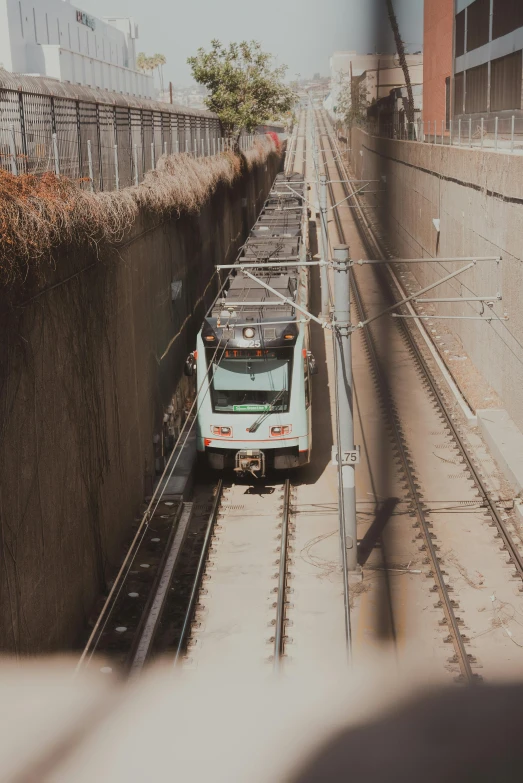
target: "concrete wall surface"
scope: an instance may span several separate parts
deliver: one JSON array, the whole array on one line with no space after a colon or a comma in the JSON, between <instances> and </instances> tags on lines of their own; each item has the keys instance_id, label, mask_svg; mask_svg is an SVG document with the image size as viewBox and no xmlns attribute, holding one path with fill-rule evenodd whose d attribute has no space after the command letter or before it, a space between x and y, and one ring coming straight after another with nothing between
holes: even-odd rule
<instances>
[{"instance_id":1,"label":"concrete wall surface","mask_svg":"<svg viewBox=\"0 0 523 783\"><path fill-rule=\"evenodd\" d=\"M0 468L0 651L22 654L69 648L79 637L95 602L113 572L132 522L155 476L153 438L160 430L163 413L181 377L184 361L194 342L203 317L218 289L213 265L233 261L248 229L254 222L279 167L279 156L272 154L268 161L237 180L232 187L220 186L199 214L160 221L154 215L145 215L116 249L99 257L92 247L59 248L43 282L27 281L24 288L0 302L0 416L2 439Z\"/></svg>"},{"instance_id":2,"label":"concrete wall surface","mask_svg":"<svg viewBox=\"0 0 523 783\"><path fill-rule=\"evenodd\" d=\"M493 296L500 290L504 300L494 306L493 311L500 318L507 311L509 321L449 320L444 324L459 337L474 363L491 387L500 395L508 412L519 428L523 430L523 309L520 305L523 289L523 157L484 151L375 138L360 130L353 130L351 158L355 177L379 180L371 190L382 191L370 197L368 203L376 206L376 214L397 257L426 257L435 259L435 263L414 265L414 273L421 286L429 284L464 265L457 262L438 262L436 258L474 256L501 256L502 263L480 262L471 270L428 293L426 297ZM476 302L436 304L437 315L477 317L482 306ZM440 220L440 235L433 224L434 218Z\"/></svg>"}]
</instances>

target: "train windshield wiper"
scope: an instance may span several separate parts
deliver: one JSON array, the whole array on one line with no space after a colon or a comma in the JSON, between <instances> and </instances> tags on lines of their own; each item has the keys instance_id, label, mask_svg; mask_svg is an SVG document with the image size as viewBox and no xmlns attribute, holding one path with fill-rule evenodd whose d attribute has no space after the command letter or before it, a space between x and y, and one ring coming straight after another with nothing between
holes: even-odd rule
<instances>
[{"instance_id":1,"label":"train windshield wiper","mask_svg":"<svg viewBox=\"0 0 523 783\"><path fill-rule=\"evenodd\" d=\"M253 433L258 429L260 425L270 413L277 409L276 408L278 403L278 407L282 406L281 400L286 391L287 390L283 389L277 395L267 410L263 412L247 430L248 432Z\"/></svg>"}]
</instances>

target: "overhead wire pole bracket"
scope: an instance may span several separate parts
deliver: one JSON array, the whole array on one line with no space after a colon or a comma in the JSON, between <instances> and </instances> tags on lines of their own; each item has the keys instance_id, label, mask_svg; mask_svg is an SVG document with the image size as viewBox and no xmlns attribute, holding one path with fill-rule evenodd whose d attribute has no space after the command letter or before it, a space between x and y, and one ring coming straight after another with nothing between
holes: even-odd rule
<instances>
[{"instance_id":1,"label":"overhead wire pole bracket","mask_svg":"<svg viewBox=\"0 0 523 783\"><path fill-rule=\"evenodd\" d=\"M307 309L296 303L292 298L284 296L269 285L246 270L243 270L245 275L272 293L279 298L285 303L294 308L324 328L332 327L330 324L308 312Z\"/></svg>"},{"instance_id":2,"label":"overhead wire pole bracket","mask_svg":"<svg viewBox=\"0 0 523 783\"><path fill-rule=\"evenodd\" d=\"M384 315L413 300L422 294L427 292L475 266L475 261L474 261L442 278L430 285L399 301L377 314L361 322L359 322L356 328L362 328L366 326Z\"/></svg>"},{"instance_id":3,"label":"overhead wire pole bracket","mask_svg":"<svg viewBox=\"0 0 523 783\"><path fill-rule=\"evenodd\" d=\"M216 270L231 269L237 269L242 270L254 268L258 269L262 266L271 267L286 267L309 266L326 266L327 262L322 260L305 262L303 261L277 261L271 262L271 260L266 258L262 258L256 263L246 263L238 262L234 264L222 265L217 265Z\"/></svg>"}]
</instances>

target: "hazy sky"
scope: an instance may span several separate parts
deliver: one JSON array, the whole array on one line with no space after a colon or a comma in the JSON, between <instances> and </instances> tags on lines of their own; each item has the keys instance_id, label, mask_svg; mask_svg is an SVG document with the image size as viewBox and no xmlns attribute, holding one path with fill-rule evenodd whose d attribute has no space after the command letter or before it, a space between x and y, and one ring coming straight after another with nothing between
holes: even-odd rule
<instances>
[{"instance_id":1,"label":"hazy sky","mask_svg":"<svg viewBox=\"0 0 523 783\"><path fill-rule=\"evenodd\" d=\"M139 25L138 51L149 53L161 52L167 57L166 78L176 84L188 84L192 81L186 61L200 46L207 47L213 37L224 42L255 39L261 41L264 48L277 56L279 61L289 66L289 76L294 77L298 73L307 78L317 71L326 76L329 70L329 57L334 50L354 49L361 53L393 50L385 9L385 0L271 0L265 3L257 0L124 0L72 0L75 5L99 17L111 15L134 16ZM420 50L422 41L423 0L394 0L404 38L410 51Z\"/></svg>"}]
</instances>

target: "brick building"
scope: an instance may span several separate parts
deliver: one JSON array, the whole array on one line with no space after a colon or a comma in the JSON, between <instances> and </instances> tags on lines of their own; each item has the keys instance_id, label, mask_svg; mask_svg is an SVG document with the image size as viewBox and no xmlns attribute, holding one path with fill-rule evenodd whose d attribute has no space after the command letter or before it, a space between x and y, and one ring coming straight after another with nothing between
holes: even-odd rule
<instances>
[{"instance_id":1,"label":"brick building","mask_svg":"<svg viewBox=\"0 0 523 783\"><path fill-rule=\"evenodd\" d=\"M424 9L424 46L423 69L423 116L426 121L435 122L439 132L443 124L447 131L450 124L453 41L454 19L454 0L425 0Z\"/></svg>"},{"instance_id":2,"label":"brick building","mask_svg":"<svg viewBox=\"0 0 523 783\"><path fill-rule=\"evenodd\" d=\"M520 113L522 106L523 36L523 0L455 0L454 116L493 114L503 116Z\"/></svg>"},{"instance_id":3,"label":"brick building","mask_svg":"<svg viewBox=\"0 0 523 783\"><path fill-rule=\"evenodd\" d=\"M439 133L443 123L448 132L452 117L463 119L485 117L487 121L495 115L501 119L500 128L510 123L511 116L522 117L523 63L523 0L424 0L424 52L423 117L425 122L435 123Z\"/></svg>"}]
</instances>

